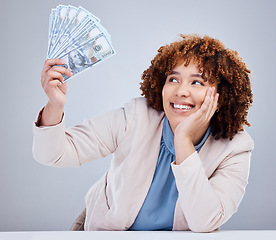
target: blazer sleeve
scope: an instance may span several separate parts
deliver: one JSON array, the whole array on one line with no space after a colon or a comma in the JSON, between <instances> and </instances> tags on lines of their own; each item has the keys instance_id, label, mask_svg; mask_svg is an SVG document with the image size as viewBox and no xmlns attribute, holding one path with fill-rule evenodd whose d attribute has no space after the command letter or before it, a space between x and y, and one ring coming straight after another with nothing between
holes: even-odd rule
<instances>
[{"instance_id":1,"label":"blazer sleeve","mask_svg":"<svg viewBox=\"0 0 276 240\"><path fill-rule=\"evenodd\" d=\"M128 130L134 115L134 101L117 110L111 111L93 118L89 120L85 120L82 124L69 128L65 131L65 122L64 117L61 123L54 126L46 127L38 127L35 123L33 127L33 156L35 160L43 164L53 166L77 166L95 159L102 158L114 152L118 145L118 142L123 139Z\"/></svg>"},{"instance_id":2,"label":"blazer sleeve","mask_svg":"<svg viewBox=\"0 0 276 240\"><path fill-rule=\"evenodd\" d=\"M244 195L248 179L251 155L251 151L253 150L253 142L247 133L244 139L236 139L233 143L229 142L228 153L225 158L220 160L220 164L209 178L207 175L199 155L196 151L186 159L179 165L172 164L172 168L175 176L177 188L179 193L179 203L187 222L189 229L195 232L210 232L215 230L228 220L236 211Z\"/></svg>"}]
</instances>

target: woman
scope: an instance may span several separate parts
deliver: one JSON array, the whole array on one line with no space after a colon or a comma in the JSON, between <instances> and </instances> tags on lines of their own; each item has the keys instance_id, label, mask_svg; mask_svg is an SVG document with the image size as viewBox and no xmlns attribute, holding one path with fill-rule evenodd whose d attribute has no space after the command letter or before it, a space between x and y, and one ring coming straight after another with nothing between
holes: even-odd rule
<instances>
[{"instance_id":1,"label":"woman","mask_svg":"<svg viewBox=\"0 0 276 240\"><path fill-rule=\"evenodd\" d=\"M62 83L63 79L62 74L72 76L70 70L56 66L64 63L57 59L47 60L42 71L42 85L49 99L47 104L40 113L34 129L34 140L33 153L36 160L44 164L55 166L76 166L113 153L113 157L109 170L88 192L86 198L86 211L81 218L85 220L84 230L191 230L195 232L208 232L216 230L235 213L243 197L248 178L250 161L253 142L249 135L243 130L243 125L249 125L246 119L249 108L252 102L252 95L249 76L250 72L236 52L225 48L221 42L207 36L201 37L194 35L181 36L181 40L160 48L148 69L143 72L141 86L143 98L134 99L123 107L86 121L82 124L71 128L65 131L63 113L67 85Z\"/></svg>"}]
</instances>

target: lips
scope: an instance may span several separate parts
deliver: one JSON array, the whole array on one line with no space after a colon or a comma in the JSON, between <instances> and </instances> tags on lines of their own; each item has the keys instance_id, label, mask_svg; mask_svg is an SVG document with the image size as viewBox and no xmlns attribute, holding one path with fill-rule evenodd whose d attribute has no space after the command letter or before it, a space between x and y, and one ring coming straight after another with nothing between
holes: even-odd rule
<instances>
[{"instance_id":1,"label":"lips","mask_svg":"<svg viewBox=\"0 0 276 240\"><path fill-rule=\"evenodd\" d=\"M171 105L174 109L185 110L189 110L193 108L194 106L195 105L187 104L181 104L171 103Z\"/></svg>"}]
</instances>

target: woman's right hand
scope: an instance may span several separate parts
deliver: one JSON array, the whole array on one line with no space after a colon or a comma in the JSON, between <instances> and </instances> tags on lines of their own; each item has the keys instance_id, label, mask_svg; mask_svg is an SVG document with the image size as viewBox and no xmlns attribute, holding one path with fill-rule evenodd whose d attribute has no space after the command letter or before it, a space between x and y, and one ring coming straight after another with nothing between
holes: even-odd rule
<instances>
[{"instance_id":1,"label":"woman's right hand","mask_svg":"<svg viewBox=\"0 0 276 240\"><path fill-rule=\"evenodd\" d=\"M72 72L66 68L61 66L55 66L57 65L61 65L65 63L63 60L57 59L49 59L46 60L42 70L41 77L41 83L43 88L45 92L48 97L48 102L45 107L43 111L41 120L39 125L47 126L56 125L61 121L63 113L66 97L65 97L67 90L67 82L63 83L64 78L63 75L72 76Z\"/></svg>"},{"instance_id":2,"label":"woman's right hand","mask_svg":"<svg viewBox=\"0 0 276 240\"><path fill-rule=\"evenodd\" d=\"M57 59L49 59L47 60L46 60L42 70L41 77L41 83L44 90L49 99L49 103L53 107L59 108L63 108L65 104L65 97L67 90L67 83L63 83L64 79L62 75L72 76L73 75L69 70L64 67L60 66L54 66L57 65L61 65L65 63L63 60Z\"/></svg>"}]
</instances>

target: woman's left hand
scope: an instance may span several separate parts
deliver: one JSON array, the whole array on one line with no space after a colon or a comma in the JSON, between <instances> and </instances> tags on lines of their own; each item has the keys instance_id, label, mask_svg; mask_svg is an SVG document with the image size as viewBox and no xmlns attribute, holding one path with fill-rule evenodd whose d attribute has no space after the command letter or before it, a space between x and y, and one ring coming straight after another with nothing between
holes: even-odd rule
<instances>
[{"instance_id":1,"label":"woman's left hand","mask_svg":"<svg viewBox=\"0 0 276 240\"><path fill-rule=\"evenodd\" d=\"M211 119L215 112L217 108L219 94L215 92L215 88L211 86L207 91L204 101L201 106L197 111L181 121L175 129L174 136L175 149L176 157L176 164L180 164L190 155L195 151L194 145L198 144L204 135L209 125Z\"/></svg>"}]
</instances>

